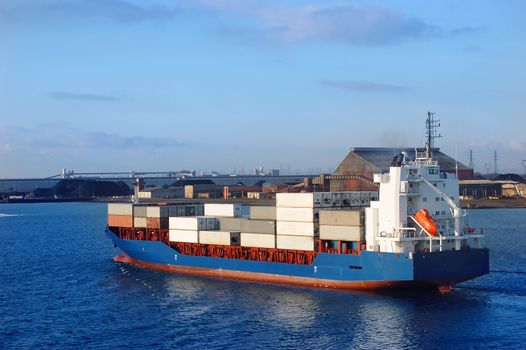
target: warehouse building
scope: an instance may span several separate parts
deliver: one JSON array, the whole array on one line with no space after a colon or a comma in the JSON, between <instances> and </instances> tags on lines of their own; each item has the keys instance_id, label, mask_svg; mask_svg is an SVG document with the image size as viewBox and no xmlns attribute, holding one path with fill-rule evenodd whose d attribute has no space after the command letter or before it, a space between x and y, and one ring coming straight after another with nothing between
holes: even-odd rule
<instances>
[{"instance_id":1,"label":"warehouse building","mask_svg":"<svg viewBox=\"0 0 526 350\"><path fill-rule=\"evenodd\" d=\"M339 165L333 174L329 176L331 191L364 191L377 190L378 186L373 181L373 177L375 173L379 173L388 172L394 157L403 152L407 153L410 159L414 158L416 148L352 148L352 149ZM441 152L439 148L433 148L433 159L438 161L441 170L450 173L456 173L458 170L459 179L474 179L474 173L472 169ZM424 152L424 149L418 148L417 152Z\"/></svg>"}]
</instances>

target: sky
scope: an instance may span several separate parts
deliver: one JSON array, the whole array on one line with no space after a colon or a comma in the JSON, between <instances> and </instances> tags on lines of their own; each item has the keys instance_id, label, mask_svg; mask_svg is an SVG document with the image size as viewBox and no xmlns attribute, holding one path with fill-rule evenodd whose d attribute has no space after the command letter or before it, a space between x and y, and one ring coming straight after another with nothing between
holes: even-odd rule
<instances>
[{"instance_id":1,"label":"sky","mask_svg":"<svg viewBox=\"0 0 526 350\"><path fill-rule=\"evenodd\" d=\"M468 150L473 150L476 172L493 169L493 153L497 150L499 171L525 173L521 160L526 159L526 2L516 0L474 1L330 1L188 0L184 1L138 0L1 0L0 5L0 178L52 176L64 168L80 172L107 171L162 171L186 169L246 173L260 165L267 169L278 168L285 172L331 172L352 147L424 146L425 115L432 110L440 121L442 137L435 142L442 150L468 164Z\"/></svg>"}]
</instances>

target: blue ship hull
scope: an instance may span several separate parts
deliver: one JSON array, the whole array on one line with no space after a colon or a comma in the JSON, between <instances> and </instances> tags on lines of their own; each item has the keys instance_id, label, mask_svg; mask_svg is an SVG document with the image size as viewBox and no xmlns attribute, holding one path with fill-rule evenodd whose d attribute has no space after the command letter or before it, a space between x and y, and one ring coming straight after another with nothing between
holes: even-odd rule
<instances>
[{"instance_id":1,"label":"blue ship hull","mask_svg":"<svg viewBox=\"0 0 526 350\"><path fill-rule=\"evenodd\" d=\"M383 253L363 251L358 255L318 253L312 264L294 264L184 255L160 241L122 240L109 230L105 233L124 254L119 260L148 268L179 273L224 278L331 288L348 289L379 289L383 288L451 286L457 283L484 275L489 272L489 251L485 249L475 249L426 253L405 254Z\"/></svg>"}]
</instances>

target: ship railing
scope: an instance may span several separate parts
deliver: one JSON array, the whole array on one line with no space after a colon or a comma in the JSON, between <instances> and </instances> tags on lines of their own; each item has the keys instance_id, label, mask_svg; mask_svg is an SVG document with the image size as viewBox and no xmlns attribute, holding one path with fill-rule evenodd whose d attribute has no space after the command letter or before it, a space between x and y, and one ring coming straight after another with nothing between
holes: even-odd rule
<instances>
[{"instance_id":1,"label":"ship railing","mask_svg":"<svg viewBox=\"0 0 526 350\"><path fill-rule=\"evenodd\" d=\"M477 230L474 228L469 227L465 227L462 231L462 236L469 237L477 237L484 236L484 230L485 229L481 228L478 230Z\"/></svg>"},{"instance_id":2,"label":"ship railing","mask_svg":"<svg viewBox=\"0 0 526 350\"><path fill-rule=\"evenodd\" d=\"M382 238L404 239L413 238L422 238L427 236L423 234L422 233L417 231L416 228L412 227L403 227L401 228L396 228L391 232L381 231L383 232L378 233L377 237Z\"/></svg>"},{"instance_id":3,"label":"ship railing","mask_svg":"<svg viewBox=\"0 0 526 350\"><path fill-rule=\"evenodd\" d=\"M420 166L437 167L438 165L438 161L427 158L417 158L416 160L408 162L407 164L408 164L411 166Z\"/></svg>"}]
</instances>

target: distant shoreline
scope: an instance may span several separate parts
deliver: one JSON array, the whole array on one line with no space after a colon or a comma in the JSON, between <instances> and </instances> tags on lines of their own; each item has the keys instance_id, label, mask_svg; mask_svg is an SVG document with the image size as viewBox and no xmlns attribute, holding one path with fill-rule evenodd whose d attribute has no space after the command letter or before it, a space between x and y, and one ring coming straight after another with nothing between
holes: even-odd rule
<instances>
[{"instance_id":1,"label":"distant shoreline","mask_svg":"<svg viewBox=\"0 0 526 350\"><path fill-rule=\"evenodd\" d=\"M471 209L498 209L521 208L526 208L526 198L519 198L515 199L483 199L461 200L461 204L462 208Z\"/></svg>"},{"instance_id":2,"label":"distant shoreline","mask_svg":"<svg viewBox=\"0 0 526 350\"><path fill-rule=\"evenodd\" d=\"M461 200L461 207L467 209L498 209L521 208L526 208L526 198L519 198L517 199L483 199ZM7 199L0 202L0 204L40 203L52 203L75 202L119 202L126 201L126 197L118 198L99 197L101 198L82 198L56 199L48 198L26 199ZM231 199L226 200L220 199L184 199L156 199L142 200L141 203L156 203L160 202L175 203L217 202L215 203L232 202L239 202L254 205L274 205L274 200L265 200Z\"/></svg>"}]
</instances>

